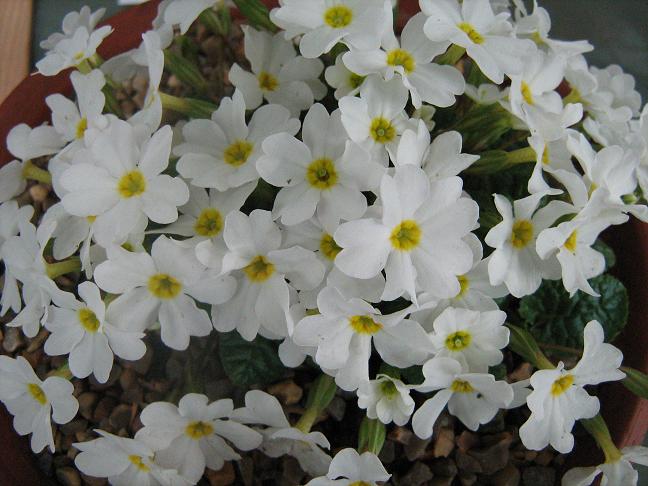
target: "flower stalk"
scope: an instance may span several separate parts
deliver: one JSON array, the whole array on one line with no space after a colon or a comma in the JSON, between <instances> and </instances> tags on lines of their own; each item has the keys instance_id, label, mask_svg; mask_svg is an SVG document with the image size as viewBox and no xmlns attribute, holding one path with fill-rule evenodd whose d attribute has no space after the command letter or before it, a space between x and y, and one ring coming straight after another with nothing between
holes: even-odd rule
<instances>
[{"instance_id":1,"label":"flower stalk","mask_svg":"<svg viewBox=\"0 0 648 486\"><path fill-rule=\"evenodd\" d=\"M37 166L30 160L27 160L24 165L22 173L23 177L26 179L34 180L43 183L48 184L52 184L52 179L51 175L48 171Z\"/></svg>"},{"instance_id":2,"label":"flower stalk","mask_svg":"<svg viewBox=\"0 0 648 486\"><path fill-rule=\"evenodd\" d=\"M599 414L590 419L585 419L581 420L582 425L595 440L604 453L606 463L614 463L621 459L622 455L621 451L617 448L612 439L608 428L602 416Z\"/></svg>"},{"instance_id":3,"label":"flower stalk","mask_svg":"<svg viewBox=\"0 0 648 486\"><path fill-rule=\"evenodd\" d=\"M54 263L46 263L46 271L49 278L53 280L59 277L67 274L81 271L81 262L79 257L71 257L69 259Z\"/></svg>"},{"instance_id":4,"label":"flower stalk","mask_svg":"<svg viewBox=\"0 0 648 486\"><path fill-rule=\"evenodd\" d=\"M358 450L360 453L369 452L377 455L382 451L386 436L386 429L384 424L377 419L370 419L365 416L361 424L359 434Z\"/></svg>"},{"instance_id":5,"label":"flower stalk","mask_svg":"<svg viewBox=\"0 0 648 486\"><path fill-rule=\"evenodd\" d=\"M210 8L201 13L199 19L212 33L225 37L229 35L231 28L231 19L229 9L224 6L220 6L216 12Z\"/></svg>"},{"instance_id":6,"label":"flower stalk","mask_svg":"<svg viewBox=\"0 0 648 486\"><path fill-rule=\"evenodd\" d=\"M268 8L259 0L233 0L235 5L248 20L253 27L267 30L271 32L276 32L277 28L270 19Z\"/></svg>"},{"instance_id":7,"label":"flower stalk","mask_svg":"<svg viewBox=\"0 0 648 486\"><path fill-rule=\"evenodd\" d=\"M323 373L315 382L309 393L306 410L295 426L297 428L304 433L309 433L312 427L321 413L326 409L334 397L337 389L333 378Z\"/></svg>"},{"instance_id":8,"label":"flower stalk","mask_svg":"<svg viewBox=\"0 0 648 486\"><path fill-rule=\"evenodd\" d=\"M190 98L180 98L165 93L159 92L159 95L164 109L174 111L188 116L191 118L209 118L213 112L217 109L217 106L209 102Z\"/></svg>"},{"instance_id":9,"label":"flower stalk","mask_svg":"<svg viewBox=\"0 0 648 486\"><path fill-rule=\"evenodd\" d=\"M165 67L182 82L190 86L199 93L203 95L207 94L209 88L209 84L195 64L182 56L177 54L169 49L165 49L164 52L164 59Z\"/></svg>"}]
</instances>

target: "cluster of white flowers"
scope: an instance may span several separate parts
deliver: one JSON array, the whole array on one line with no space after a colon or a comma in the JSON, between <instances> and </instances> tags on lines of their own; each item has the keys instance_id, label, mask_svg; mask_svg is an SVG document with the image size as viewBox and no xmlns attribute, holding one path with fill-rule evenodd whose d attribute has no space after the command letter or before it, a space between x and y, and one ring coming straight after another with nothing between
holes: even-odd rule
<instances>
[{"instance_id":1,"label":"cluster of white flowers","mask_svg":"<svg viewBox=\"0 0 648 486\"><path fill-rule=\"evenodd\" d=\"M65 16L63 30L42 44L49 51L37 67L46 76L77 66L71 76L76 102L57 94L47 98L53 124L31 128L21 124L11 131L6 144L16 160L0 169L0 255L5 267L1 313L17 313L10 323L32 338L44 326L50 333L43 350L49 355L67 355L72 376L107 382L115 356L134 361L145 355L144 334L159 331L165 346L184 351L193 337L235 330L247 341L260 337L283 341L278 351L284 365L296 368L308 355L344 390L357 393L358 405L372 419L403 425L411 419L414 433L426 439L444 408L472 431L492 420L499 410L528 404L532 414L519 433L526 448L572 451L574 421L596 416L600 402L583 387L622 378L620 351L604 341L603 329L596 320L586 325L584 355L575 367L538 370L527 383L497 381L488 369L501 363L510 334L495 298L533 294L545 279L562 280L566 291L597 294L588 281L605 271L605 259L592 246L603 229L626 222L630 214L648 222L642 191L648 191L648 108L643 109L632 78L615 65L603 70L589 67L582 54L592 49L589 43L552 41L548 13L536 4L530 13L520 1L420 0L421 9L396 36L390 0L281 0L269 17L281 30L275 34L244 26L244 49L249 69L234 63L228 76L235 89L209 117L161 127L164 94L160 92L165 48L172 43L174 28L184 33L205 9L226 8L216 0L164 0L140 47L101 64L95 50L112 29L96 26L103 12L86 9ZM197 484L206 467L218 469L244 451L260 448L270 457L291 453L314 479L308 484L374 484L390 477L375 455L345 448L331 460L325 435L291 426L276 398L251 390L238 410L229 399L209 403L206 395L188 394L175 404L153 402L140 413L143 427L132 440L99 431L101 438L78 445L77 465L84 474L109 478L111 484ZM464 93L472 108L462 112L478 135L489 137L494 117L526 136L527 147L505 154L504 166L534 163L526 197L513 201L497 193L493 200L501 220L485 235L488 257L477 235L481 208L464 189L463 170L489 171L492 158L463 152L463 134L450 128L431 137L436 108L452 109ZM0 357L0 397L12 414L19 434L31 433L34 451L53 445L50 411L56 423L70 421L77 409L70 382L54 376L40 382L26 360ZM145 107L127 121L105 112L104 87L137 74L149 75ZM26 179L44 177L32 159L50 155L48 169L58 202L34 226L32 207L20 207L14 199L26 189ZM630 461L646 463L646 451L633 449L599 469L572 471L564 484L589 484L600 472L611 478ZM372 349L392 368L422 367L425 381L409 385L388 373L370 376ZM244 207L256 188L277 187L270 210ZM80 270L87 280L78 286L78 298L58 287L56 277ZM484 83L472 86L456 64L466 54ZM416 409L411 392L435 393ZM472 152L483 152L483 145L471 142Z\"/></svg>"}]
</instances>

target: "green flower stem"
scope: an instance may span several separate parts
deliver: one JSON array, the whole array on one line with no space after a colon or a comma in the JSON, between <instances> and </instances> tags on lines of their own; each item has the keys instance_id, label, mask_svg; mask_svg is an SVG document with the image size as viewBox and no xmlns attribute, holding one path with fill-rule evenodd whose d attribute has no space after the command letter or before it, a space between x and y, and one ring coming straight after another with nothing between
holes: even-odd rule
<instances>
[{"instance_id":1,"label":"green flower stem","mask_svg":"<svg viewBox=\"0 0 648 486\"><path fill-rule=\"evenodd\" d=\"M83 60L83 61L76 65L77 70L83 74L89 74L93 69L93 68L88 59Z\"/></svg>"},{"instance_id":2,"label":"green flower stem","mask_svg":"<svg viewBox=\"0 0 648 486\"><path fill-rule=\"evenodd\" d=\"M119 118L124 119L124 115L120 104L115 95L114 88L111 84L107 82L102 91L105 97L105 110L113 114Z\"/></svg>"},{"instance_id":3,"label":"green flower stem","mask_svg":"<svg viewBox=\"0 0 648 486\"><path fill-rule=\"evenodd\" d=\"M205 101L189 98L180 98L159 91L159 95L164 109L174 111L188 116L191 118L210 118L212 113L217 109L217 106L211 103Z\"/></svg>"},{"instance_id":4,"label":"green flower stem","mask_svg":"<svg viewBox=\"0 0 648 486\"><path fill-rule=\"evenodd\" d=\"M516 165L516 164L536 162L537 158L537 154L531 146L512 151L507 153L507 162L512 165Z\"/></svg>"},{"instance_id":5,"label":"green flower stem","mask_svg":"<svg viewBox=\"0 0 648 486\"><path fill-rule=\"evenodd\" d=\"M509 348L514 352L522 357L539 369L555 369L556 367L544 354L541 350L539 345L530 333L526 330L520 327L507 323L506 325L510 331Z\"/></svg>"},{"instance_id":6,"label":"green flower stem","mask_svg":"<svg viewBox=\"0 0 648 486\"><path fill-rule=\"evenodd\" d=\"M81 269L81 262L79 257L72 257L66 260L54 263L46 263L46 271L49 278L53 280L60 276L65 275L71 273L79 272Z\"/></svg>"},{"instance_id":7,"label":"green flower stem","mask_svg":"<svg viewBox=\"0 0 648 486\"><path fill-rule=\"evenodd\" d=\"M385 441L386 435L386 429L383 423L376 419L370 419L365 416L360 427L358 443L358 450L360 453L369 452L378 455L381 451Z\"/></svg>"},{"instance_id":8,"label":"green flower stem","mask_svg":"<svg viewBox=\"0 0 648 486\"><path fill-rule=\"evenodd\" d=\"M259 0L233 0L235 5L248 20L251 26L258 28L267 30L271 32L276 32L277 28L270 19L267 7Z\"/></svg>"},{"instance_id":9,"label":"green flower stem","mask_svg":"<svg viewBox=\"0 0 648 486\"><path fill-rule=\"evenodd\" d=\"M610 463L617 462L622 456L621 451L617 448L612 439L606 423L600 414L597 414L594 418L581 420L582 425L595 440L604 453L606 463Z\"/></svg>"},{"instance_id":10,"label":"green flower stem","mask_svg":"<svg viewBox=\"0 0 648 486\"><path fill-rule=\"evenodd\" d=\"M306 410L295 426L297 428L304 433L309 433L312 427L320 415L328 406L334 397L337 389L333 378L323 373L314 383L311 389L308 397Z\"/></svg>"},{"instance_id":11,"label":"green flower stem","mask_svg":"<svg viewBox=\"0 0 648 486\"><path fill-rule=\"evenodd\" d=\"M219 7L217 12L210 8L204 11L200 14L199 19L210 31L217 35L223 36L225 37L229 35L231 27L231 19L228 8L224 6Z\"/></svg>"},{"instance_id":12,"label":"green flower stem","mask_svg":"<svg viewBox=\"0 0 648 486\"><path fill-rule=\"evenodd\" d=\"M38 167L29 160L25 162L22 172L23 178L34 180L43 183L48 184L52 184L52 178L50 173L46 170Z\"/></svg>"},{"instance_id":13,"label":"green flower stem","mask_svg":"<svg viewBox=\"0 0 648 486\"><path fill-rule=\"evenodd\" d=\"M73 378L72 374L69 367L69 363L66 359L66 362L64 363L58 368L49 372L47 376L50 377L52 376L59 377L69 380Z\"/></svg>"},{"instance_id":14,"label":"green flower stem","mask_svg":"<svg viewBox=\"0 0 648 486\"><path fill-rule=\"evenodd\" d=\"M540 348L552 351L556 351L560 353L567 354L580 357L583 354L581 350L565 346L558 345L545 343L539 343Z\"/></svg>"},{"instance_id":15,"label":"green flower stem","mask_svg":"<svg viewBox=\"0 0 648 486\"><path fill-rule=\"evenodd\" d=\"M209 83L204 77L199 69L194 63L170 50L166 49L164 52L164 60L165 68L177 77L180 81L189 86L199 93L204 95L209 91Z\"/></svg>"},{"instance_id":16,"label":"green flower stem","mask_svg":"<svg viewBox=\"0 0 648 486\"><path fill-rule=\"evenodd\" d=\"M452 44L448 50L443 54L435 61L437 64L454 65L463 57L466 51L465 48Z\"/></svg>"}]
</instances>

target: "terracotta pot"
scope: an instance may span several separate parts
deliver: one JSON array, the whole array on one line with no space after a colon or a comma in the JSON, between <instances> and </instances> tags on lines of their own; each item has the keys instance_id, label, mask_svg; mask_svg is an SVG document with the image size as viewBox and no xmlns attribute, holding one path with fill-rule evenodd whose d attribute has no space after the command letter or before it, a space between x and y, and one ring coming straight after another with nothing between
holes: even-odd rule
<instances>
[{"instance_id":1,"label":"terracotta pot","mask_svg":"<svg viewBox=\"0 0 648 486\"><path fill-rule=\"evenodd\" d=\"M628 325L616 343L624 351L626 364L648 373L648 354L645 349L648 344L648 287L645 280L648 275L648 226L633 219L631 223L615 228L606 234L617 255L616 275L628 286L630 298L630 317ZM56 76L47 78L37 74L30 75L13 91L0 107L0 167L13 159L6 148L6 137L11 128L20 123L36 126L50 121L50 112L44 100L47 96L54 93L60 93L71 97L72 90L68 70ZM617 383L602 386L599 396L602 400L603 412L618 445L623 446L641 444L648 427L648 401L639 399ZM0 406L0 442L3 446L0 456L0 485L31 486L50 484L36 468L36 456L31 451L27 437L18 437L12 428L11 419L4 408ZM141 34L150 28L151 21L156 15L158 0L153 0L142 5L128 9L104 22L113 26L115 32L104 41L99 50L102 57L108 58L138 46L141 41ZM401 0L401 14L397 24L401 28L407 18L418 12L418 2L414 0ZM269 6L276 5L276 0L262 0ZM595 463L600 459L596 456L589 459Z\"/></svg>"}]
</instances>

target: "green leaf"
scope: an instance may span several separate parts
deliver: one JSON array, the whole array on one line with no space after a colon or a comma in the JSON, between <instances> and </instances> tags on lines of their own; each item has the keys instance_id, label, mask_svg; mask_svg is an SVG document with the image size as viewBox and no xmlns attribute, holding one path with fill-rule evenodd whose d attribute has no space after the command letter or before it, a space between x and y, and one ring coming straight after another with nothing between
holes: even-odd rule
<instances>
[{"instance_id":1,"label":"green leaf","mask_svg":"<svg viewBox=\"0 0 648 486\"><path fill-rule=\"evenodd\" d=\"M603 327L607 341L612 341L625 326L628 316L628 294L623 284L611 275L605 274L590 280L590 285L601 297L594 297L579 291L571 298L563 286L562 281L544 281L536 293L521 299L518 313L523 321L522 325L540 342L571 347L579 349L583 347L583 329L590 320L597 320Z\"/></svg>"},{"instance_id":2,"label":"green leaf","mask_svg":"<svg viewBox=\"0 0 648 486\"><path fill-rule=\"evenodd\" d=\"M244 387L248 387L252 385L264 385L277 381L286 375L286 369L278 357L277 344L274 342L259 336L251 342L244 340L238 333L234 331L220 335L219 348L219 355L225 372L234 384Z\"/></svg>"},{"instance_id":3,"label":"green leaf","mask_svg":"<svg viewBox=\"0 0 648 486\"><path fill-rule=\"evenodd\" d=\"M424 376L422 370L422 366L416 365L411 367L400 370L401 379L408 384L417 384L415 385L421 384L424 380Z\"/></svg>"},{"instance_id":4,"label":"green leaf","mask_svg":"<svg viewBox=\"0 0 648 486\"><path fill-rule=\"evenodd\" d=\"M616 256L612 248L599 238L592 247L597 251L603 254L605 258L606 270L608 270L614 267L616 263Z\"/></svg>"},{"instance_id":5,"label":"green leaf","mask_svg":"<svg viewBox=\"0 0 648 486\"><path fill-rule=\"evenodd\" d=\"M621 367L621 370L626 374L626 378L621 382L625 387L633 393L641 398L648 399L648 375L630 367Z\"/></svg>"}]
</instances>

